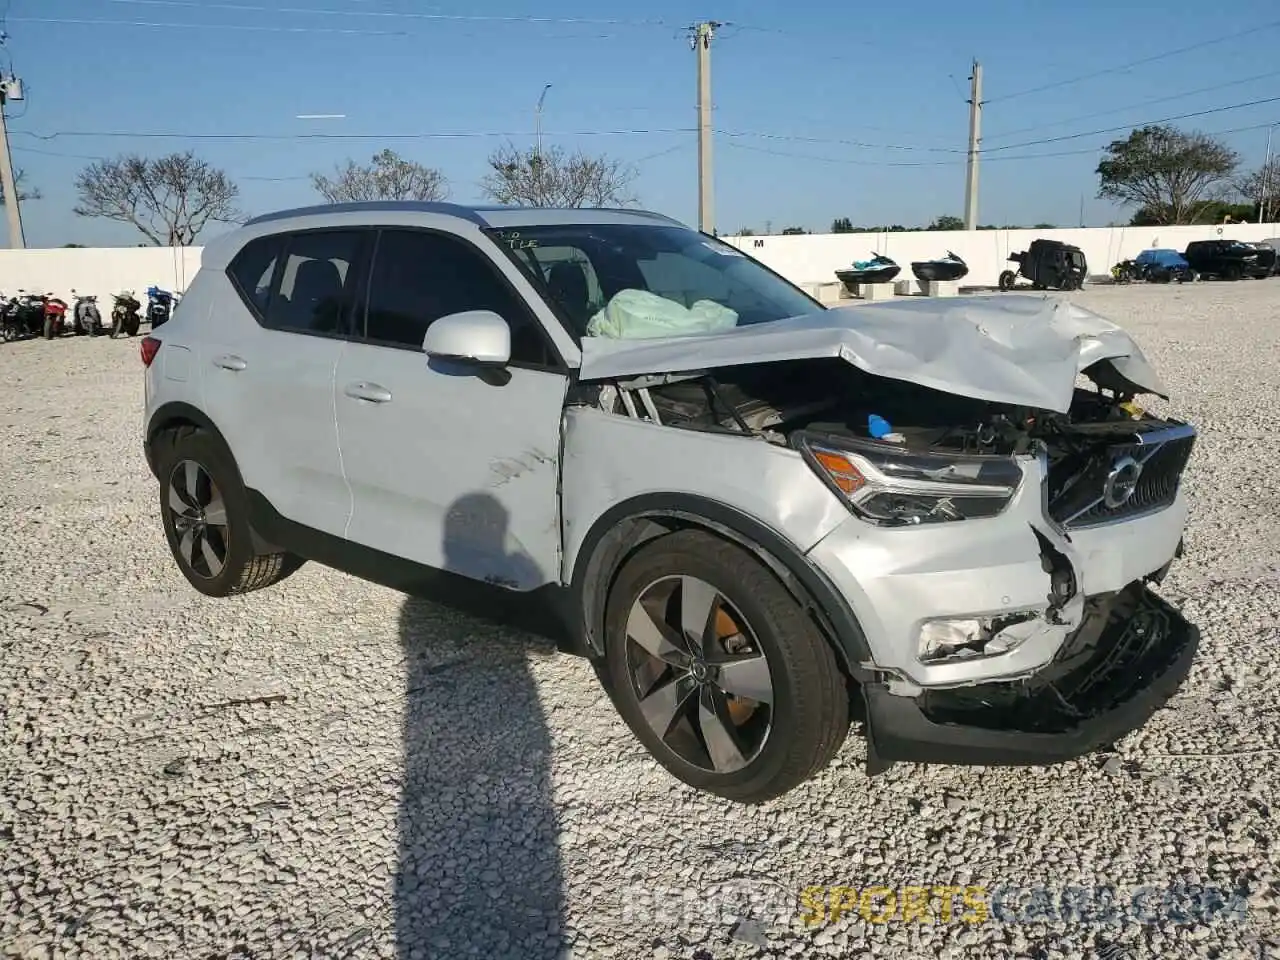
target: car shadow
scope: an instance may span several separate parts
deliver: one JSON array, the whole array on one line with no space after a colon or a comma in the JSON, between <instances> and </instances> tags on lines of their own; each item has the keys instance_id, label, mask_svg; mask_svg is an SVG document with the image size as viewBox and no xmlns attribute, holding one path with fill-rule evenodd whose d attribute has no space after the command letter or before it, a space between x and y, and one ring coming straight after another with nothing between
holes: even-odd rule
<instances>
[{"instance_id":1,"label":"car shadow","mask_svg":"<svg viewBox=\"0 0 1280 960\"><path fill-rule=\"evenodd\" d=\"M553 654L558 623L522 598L490 586L446 576L403 586L409 591L398 621L408 683L404 720L404 783L398 818L399 858L395 890L396 949L401 960L466 956L552 958L560 954L564 909L562 872L557 843L557 818L551 783L551 741L528 658ZM473 560L477 550L489 550L501 568L528 573L537 569L530 557L506 549L507 514L500 502L484 493L461 498L449 514L467 518L465 525L446 524L444 536L445 566L456 569L460 550Z\"/></svg>"}]
</instances>

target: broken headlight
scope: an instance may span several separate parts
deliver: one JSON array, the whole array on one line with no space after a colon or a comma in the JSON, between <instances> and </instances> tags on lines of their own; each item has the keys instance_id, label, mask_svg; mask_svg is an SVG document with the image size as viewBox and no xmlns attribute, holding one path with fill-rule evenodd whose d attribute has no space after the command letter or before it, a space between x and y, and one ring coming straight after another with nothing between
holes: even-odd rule
<instances>
[{"instance_id":1,"label":"broken headlight","mask_svg":"<svg viewBox=\"0 0 1280 960\"><path fill-rule=\"evenodd\" d=\"M1001 514L1016 493L1024 474L1016 461L1010 457L965 455L936 452L912 451L882 442L798 436L799 449L817 473L845 499L855 513L867 521L883 525L910 525L990 517Z\"/></svg>"}]
</instances>

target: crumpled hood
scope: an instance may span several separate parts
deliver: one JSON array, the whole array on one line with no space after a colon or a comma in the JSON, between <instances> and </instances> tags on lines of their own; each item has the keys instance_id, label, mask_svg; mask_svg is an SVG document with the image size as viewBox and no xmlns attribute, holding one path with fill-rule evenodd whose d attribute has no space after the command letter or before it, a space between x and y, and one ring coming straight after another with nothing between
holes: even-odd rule
<instances>
[{"instance_id":1,"label":"crumpled hood","mask_svg":"<svg viewBox=\"0 0 1280 960\"><path fill-rule=\"evenodd\" d=\"M1070 407L1078 374L1103 361L1135 390L1167 397L1166 388L1135 342L1122 328L1093 312L1064 299L1037 296L997 295L939 299L923 298L834 308L815 315L740 327L718 333L648 339L583 338L580 378L587 381L798 359L838 357L868 373L909 382L963 396L1066 413Z\"/></svg>"}]
</instances>

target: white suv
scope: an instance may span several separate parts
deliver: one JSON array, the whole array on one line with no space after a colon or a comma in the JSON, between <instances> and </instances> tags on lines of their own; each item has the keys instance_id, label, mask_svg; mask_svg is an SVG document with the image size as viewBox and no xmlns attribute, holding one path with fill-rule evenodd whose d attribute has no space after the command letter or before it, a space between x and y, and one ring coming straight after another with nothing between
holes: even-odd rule
<instances>
[{"instance_id":1,"label":"white suv","mask_svg":"<svg viewBox=\"0 0 1280 960\"><path fill-rule=\"evenodd\" d=\"M159 486L164 528L179 568L198 591L217 597L273 585L310 559L403 587L423 572L554 599L565 620L564 649L590 657L623 718L660 763L685 783L746 803L777 796L822 769L841 745L854 716L865 721L870 773L898 760L941 763L1050 763L1081 755L1141 725L1184 680L1197 647L1198 631L1148 589L1180 552L1187 504L1179 482L1196 437L1191 426L1145 414L1133 397L1164 388L1121 328L1063 299L1039 297L924 299L827 309L739 250L659 215L635 211L465 208L446 204L364 203L288 211L259 218L205 248L201 268L170 322L141 345L146 371L145 449Z\"/></svg>"}]
</instances>

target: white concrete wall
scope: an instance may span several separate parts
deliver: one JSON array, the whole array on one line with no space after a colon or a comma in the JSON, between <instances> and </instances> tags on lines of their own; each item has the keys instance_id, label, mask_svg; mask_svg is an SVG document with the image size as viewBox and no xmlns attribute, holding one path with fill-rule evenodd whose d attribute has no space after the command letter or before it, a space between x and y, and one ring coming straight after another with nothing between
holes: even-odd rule
<instances>
[{"instance_id":1,"label":"white concrete wall","mask_svg":"<svg viewBox=\"0 0 1280 960\"><path fill-rule=\"evenodd\" d=\"M1117 261L1132 258L1146 248L1172 248L1181 251L1193 240L1219 238L1258 241L1280 236L1280 223L1162 227L1133 227L836 234L723 238L797 284L836 282L834 271L878 252L896 261L903 268L897 279L912 280L910 262L938 258L950 250L965 260L971 270L960 285L994 286L1001 271L1017 267L1006 260L1010 253L1026 250L1034 238L1054 239L1078 246L1086 255L1091 276L1105 276Z\"/></svg>"},{"instance_id":2,"label":"white concrete wall","mask_svg":"<svg viewBox=\"0 0 1280 960\"><path fill-rule=\"evenodd\" d=\"M961 285L994 286L1000 271L1014 267L1007 260L1008 253L1026 249L1034 238L1045 237L1075 244L1085 252L1092 275L1106 275L1113 263L1155 246L1182 250L1193 240L1220 237L1256 241L1280 236L1280 223L1182 227L1127 227L1039 230L1001 230L749 237L725 237L793 282L803 284L835 281L834 271L875 251L891 257L903 267L898 279L911 279L910 261L937 258L950 249L966 260L971 270ZM100 303L110 304L110 295L129 288L145 303L145 289L152 284L182 293L199 268L202 248L135 247L131 248L75 248L0 250L0 293L10 297L20 288L33 292L51 292L70 302L70 290L98 295Z\"/></svg>"},{"instance_id":3,"label":"white concrete wall","mask_svg":"<svg viewBox=\"0 0 1280 960\"><path fill-rule=\"evenodd\" d=\"M184 292L199 267L201 248L135 247L131 248L72 248L0 250L0 294L14 296L20 288L32 293L52 293L71 303L71 289L83 294L97 294L100 305L111 306L111 294L130 289L145 307L145 290L152 284L171 291Z\"/></svg>"}]
</instances>

